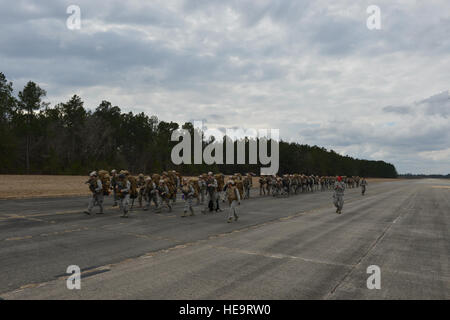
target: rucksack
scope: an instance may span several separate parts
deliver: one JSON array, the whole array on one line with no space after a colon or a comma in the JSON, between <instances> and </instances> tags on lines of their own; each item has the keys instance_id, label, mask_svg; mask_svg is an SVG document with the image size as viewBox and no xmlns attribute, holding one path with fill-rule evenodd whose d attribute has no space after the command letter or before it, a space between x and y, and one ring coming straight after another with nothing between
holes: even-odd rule
<instances>
[{"instance_id":1,"label":"rucksack","mask_svg":"<svg viewBox=\"0 0 450 320\"><path fill-rule=\"evenodd\" d=\"M130 183L130 198L133 199L137 198L138 194L137 187L137 180L136 178L132 176L128 176L128 180Z\"/></svg>"},{"instance_id":2,"label":"rucksack","mask_svg":"<svg viewBox=\"0 0 450 320\"><path fill-rule=\"evenodd\" d=\"M234 186L228 186L226 190L227 197L230 204L233 200L237 200L236 191L236 187Z\"/></svg>"},{"instance_id":3,"label":"rucksack","mask_svg":"<svg viewBox=\"0 0 450 320\"><path fill-rule=\"evenodd\" d=\"M108 171L104 170L99 170L98 175L101 181L102 185L102 189L103 195L108 196L110 193L111 178L110 177Z\"/></svg>"}]
</instances>

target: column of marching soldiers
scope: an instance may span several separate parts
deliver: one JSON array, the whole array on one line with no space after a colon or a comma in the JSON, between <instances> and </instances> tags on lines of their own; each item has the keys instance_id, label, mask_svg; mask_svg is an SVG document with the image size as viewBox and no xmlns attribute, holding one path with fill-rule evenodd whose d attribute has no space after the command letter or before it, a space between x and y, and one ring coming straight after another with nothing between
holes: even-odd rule
<instances>
[{"instance_id":1,"label":"column of marching soldiers","mask_svg":"<svg viewBox=\"0 0 450 320\"><path fill-rule=\"evenodd\" d=\"M88 208L85 213L90 215L94 206L99 206L100 210L98 214L103 214L103 197L112 194L114 201L113 206L119 206L121 213L121 217L128 217L129 211L136 206L146 211L153 205L153 210L158 213L165 209L171 213L173 205L177 200L177 194L181 191L181 197L184 202L184 209L182 217L195 215L193 201L202 208L201 213L222 211L219 204L228 201L229 211L227 222L237 221L238 217L235 206L240 205L241 200L250 198L250 191L253 186L253 172L243 175L239 173L229 176L219 173L215 174L211 172L203 174L197 177L183 177L175 170L165 171L161 174L154 174L150 176L146 176L142 173L135 177L126 170L108 172L104 170L92 171L87 183L92 194ZM257 178L259 182L259 196L287 197L293 195L318 191L335 190L338 183L344 188L355 188L361 185L364 196L366 181L357 176L349 177L320 176L299 174L286 174L281 177L277 175L271 176L261 176Z\"/></svg>"}]
</instances>

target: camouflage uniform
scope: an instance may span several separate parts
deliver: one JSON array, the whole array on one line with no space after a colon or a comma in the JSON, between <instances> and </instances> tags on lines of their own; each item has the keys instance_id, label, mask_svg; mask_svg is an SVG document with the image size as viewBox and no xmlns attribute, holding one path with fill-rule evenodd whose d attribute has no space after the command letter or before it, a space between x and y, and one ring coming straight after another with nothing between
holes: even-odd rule
<instances>
[{"instance_id":1,"label":"camouflage uniform","mask_svg":"<svg viewBox=\"0 0 450 320\"><path fill-rule=\"evenodd\" d=\"M143 199L144 200L146 201L145 187L146 183L144 175L141 172L138 176L137 181L138 196L138 200L139 208L142 208Z\"/></svg>"},{"instance_id":2,"label":"camouflage uniform","mask_svg":"<svg viewBox=\"0 0 450 320\"><path fill-rule=\"evenodd\" d=\"M207 196L206 198L207 200L204 208L202 211L205 215L208 208L210 212L216 209L215 207L216 203L217 191L218 184L216 179L214 177L211 172L210 172L206 181L206 191Z\"/></svg>"},{"instance_id":3,"label":"camouflage uniform","mask_svg":"<svg viewBox=\"0 0 450 320\"><path fill-rule=\"evenodd\" d=\"M252 186L252 176L249 174L245 177L243 182L244 186L244 192L245 190L244 197L247 199L251 198L250 197L250 193Z\"/></svg>"},{"instance_id":4,"label":"camouflage uniform","mask_svg":"<svg viewBox=\"0 0 450 320\"><path fill-rule=\"evenodd\" d=\"M240 196L240 192L234 184L234 181L230 181L227 185L226 190L226 192L230 207L229 210L228 218L227 222L229 223L233 221L233 216L235 220L236 221L237 221L239 217L238 216L236 210L237 205L239 205L241 200Z\"/></svg>"},{"instance_id":5,"label":"camouflage uniform","mask_svg":"<svg viewBox=\"0 0 450 320\"><path fill-rule=\"evenodd\" d=\"M116 191L118 195L120 212L121 210L122 214L122 217L128 217L129 206L130 192L131 188L131 184L128 180L124 174L120 174L118 181L117 179Z\"/></svg>"},{"instance_id":6,"label":"camouflage uniform","mask_svg":"<svg viewBox=\"0 0 450 320\"><path fill-rule=\"evenodd\" d=\"M267 182L266 177L261 176L259 179L259 194L261 195L266 194L266 184Z\"/></svg>"},{"instance_id":7,"label":"camouflage uniform","mask_svg":"<svg viewBox=\"0 0 450 320\"><path fill-rule=\"evenodd\" d=\"M368 183L367 183L366 179L363 178L360 183L358 180L358 184L360 184L361 188L362 195L364 195L366 190L366 187Z\"/></svg>"},{"instance_id":8,"label":"camouflage uniform","mask_svg":"<svg viewBox=\"0 0 450 320\"><path fill-rule=\"evenodd\" d=\"M199 176L198 184L199 188L199 198L200 204L202 204L203 205L205 201L206 191L206 186L207 188L205 176L204 175L200 175L202 176Z\"/></svg>"},{"instance_id":9,"label":"camouflage uniform","mask_svg":"<svg viewBox=\"0 0 450 320\"><path fill-rule=\"evenodd\" d=\"M118 204L118 199L116 191L117 179L117 174L116 170L112 170L111 173L111 187L113 191L113 201L114 199L113 207L117 206Z\"/></svg>"},{"instance_id":10,"label":"camouflage uniform","mask_svg":"<svg viewBox=\"0 0 450 320\"><path fill-rule=\"evenodd\" d=\"M192 206L192 202L195 192L194 188L193 187L190 183L186 182L185 182L181 188L185 204L184 209L184 211L182 217L186 217L186 214L188 210L192 213L189 214L192 216L194 215L194 211Z\"/></svg>"},{"instance_id":11,"label":"camouflage uniform","mask_svg":"<svg viewBox=\"0 0 450 320\"><path fill-rule=\"evenodd\" d=\"M89 204L87 210L85 213L90 215L94 206L98 205L100 209L99 215L103 213L103 188L102 184L101 179L96 176L98 175L95 172L91 173L90 178L87 183L89 184L89 188L92 193L92 198L90 199Z\"/></svg>"},{"instance_id":12,"label":"camouflage uniform","mask_svg":"<svg viewBox=\"0 0 450 320\"><path fill-rule=\"evenodd\" d=\"M163 203L164 204L165 204L169 211L170 213L172 210L172 206L170 202L170 197L171 197L169 189L164 181L165 180L160 180L158 188L159 198L160 202L158 211L161 211Z\"/></svg>"},{"instance_id":13,"label":"camouflage uniform","mask_svg":"<svg viewBox=\"0 0 450 320\"><path fill-rule=\"evenodd\" d=\"M343 181L339 181L339 180L335 182L334 189L333 200L334 198L334 204L336 207L336 213L338 213L340 214L343 208L344 202L344 198L345 184Z\"/></svg>"},{"instance_id":14,"label":"camouflage uniform","mask_svg":"<svg viewBox=\"0 0 450 320\"><path fill-rule=\"evenodd\" d=\"M144 192L146 201L146 205L144 208L145 211L149 210L150 206L151 206L151 202L153 202L156 210L160 209L159 208L158 190L155 183L153 181L150 177L147 177L146 182L144 189Z\"/></svg>"}]
</instances>

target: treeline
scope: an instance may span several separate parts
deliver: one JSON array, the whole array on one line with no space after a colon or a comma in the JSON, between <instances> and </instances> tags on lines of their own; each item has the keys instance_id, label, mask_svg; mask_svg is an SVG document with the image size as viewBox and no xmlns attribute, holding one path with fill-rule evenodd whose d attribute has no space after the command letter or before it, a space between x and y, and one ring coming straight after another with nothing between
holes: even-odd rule
<instances>
[{"instance_id":1,"label":"treeline","mask_svg":"<svg viewBox=\"0 0 450 320\"><path fill-rule=\"evenodd\" d=\"M259 173L260 164L248 165L205 165L174 165L171 160L171 150L178 142L170 141L172 132L180 127L177 123L161 121L155 116L150 117L142 113L123 113L120 108L107 101L102 101L94 111L86 110L80 96L74 95L69 101L60 103L52 107L44 100L47 92L31 81L15 97L12 83L8 82L4 74L0 72L0 174L67 174L72 175L85 174L94 169L126 168L134 173L144 172L151 173L174 169L186 175L195 175L208 171L222 172L226 174L252 172ZM359 160L318 147L280 141L279 149L279 174L288 173L299 173L323 175L355 175L375 177L398 177L394 165L381 161ZM182 127L193 133L192 123L185 123ZM248 143L246 155L248 159Z\"/></svg>"},{"instance_id":2,"label":"treeline","mask_svg":"<svg viewBox=\"0 0 450 320\"><path fill-rule=\"evenodd\" d=\"M450 174L445 175L439 174L414 174L408 173L406 174L402 174L398 176L399 178L408 179L430 179L428 178L437 179L450 179Z\"/></svg>"}]
</instances>

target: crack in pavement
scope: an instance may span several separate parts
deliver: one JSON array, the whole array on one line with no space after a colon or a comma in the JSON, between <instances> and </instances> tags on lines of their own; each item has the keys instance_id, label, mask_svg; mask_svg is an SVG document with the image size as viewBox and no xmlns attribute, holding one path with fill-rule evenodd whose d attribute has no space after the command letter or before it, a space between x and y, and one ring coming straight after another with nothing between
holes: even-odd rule
<instances>
[{"instance_id":1,"label":"crack in pavement","mask_svg":"<svg viewBox=\"0 0 450 320\"><path fill-rule=\"evenodd\" d=\"M353 265L351 269L347 272L344 275L332 289L324 298L326 300L330 299L330 298L339 288L356 269L361 263L371 252L384 237L386 234L396 222L404 212L405 211L407 212L408 210L399 210L399 213L396 218L387 225L382 232L369 247L365 253L358 259L357 263ZM412 198L411 194L408 198ZM413 192L416 193L417 191Z\"/></svg>"},{"instance_id":2,"label":"crack in pavement","mask_svg":"<svg viewBox=\"0 0 450 320\"><path fill-rule=\"evenodd\" d=\"M210 235L205 238L191 242L187 242L170 247L149 252L133 258L130 258L114 263L107 264L96 268L93 270L98 270L111 269L118 265L139 259L146 259L161 254L190 247L195 245L202 244L209 240L215 239L232 235L232 234L256 229L271 224L288 221L288 220L297 218L304 215L314 213L321 210L333 207L332 203L308 210L302 210L288 216L278 218L264 222L229 231L222 233ZM286 258L299 259L315 263L329 264L349 267L354 267L357 265L351 265L331 263L323 261L301 258L303 257L275 254L269 254L247 251L244 250L240 253L247 254L258 254L279 259ZM117 230L110 230L104 227L113 225L112 223L107 225L94 228L85 227L84 229L67 230L48 234L49 235L58 235L66 232L70 232L88 230L102 229L113 232L118 232ZM181 241L174 239L159 237L154 237L150 235L130 233L126 233L126 234L141 238L165 240L170 241L181 242ZM369 198L380 196L380 193L369 196L363 198L354 196L345 202L347 203L351 203L365 200ZM19 290L27 289L30 286L34 287L44 285L51 281L47 281L42 283L25 285L20 287ZM388 229L388 227L372 246L371 248L375 246L377 242L384 236ZM56 213L51 213L49 214L43 214L31 215L34 216L48 216L53 215ZM56 214L59 214L63 214L77 212L81 212L77 210L78 211L62 212ZM371 249L364 256L359 259L358 264L366 256ZM177 217L175 216L169 216L161 214L159 216L168 217ZM264 199L274 199L271 197L264 197ZM259 199L255 197L250 200L256 200ZM300 199L302 198L296 197L290 199ZM229 250L240 250L238 249L232 249L226 248ZM207 246L214 247L213 245L207 244ZM383 190L384 192L389 192L389 190ZM224 250L226 247L222 247ZM15 290L9 292L15 292Z\"/></svg>"}]
</instances>

